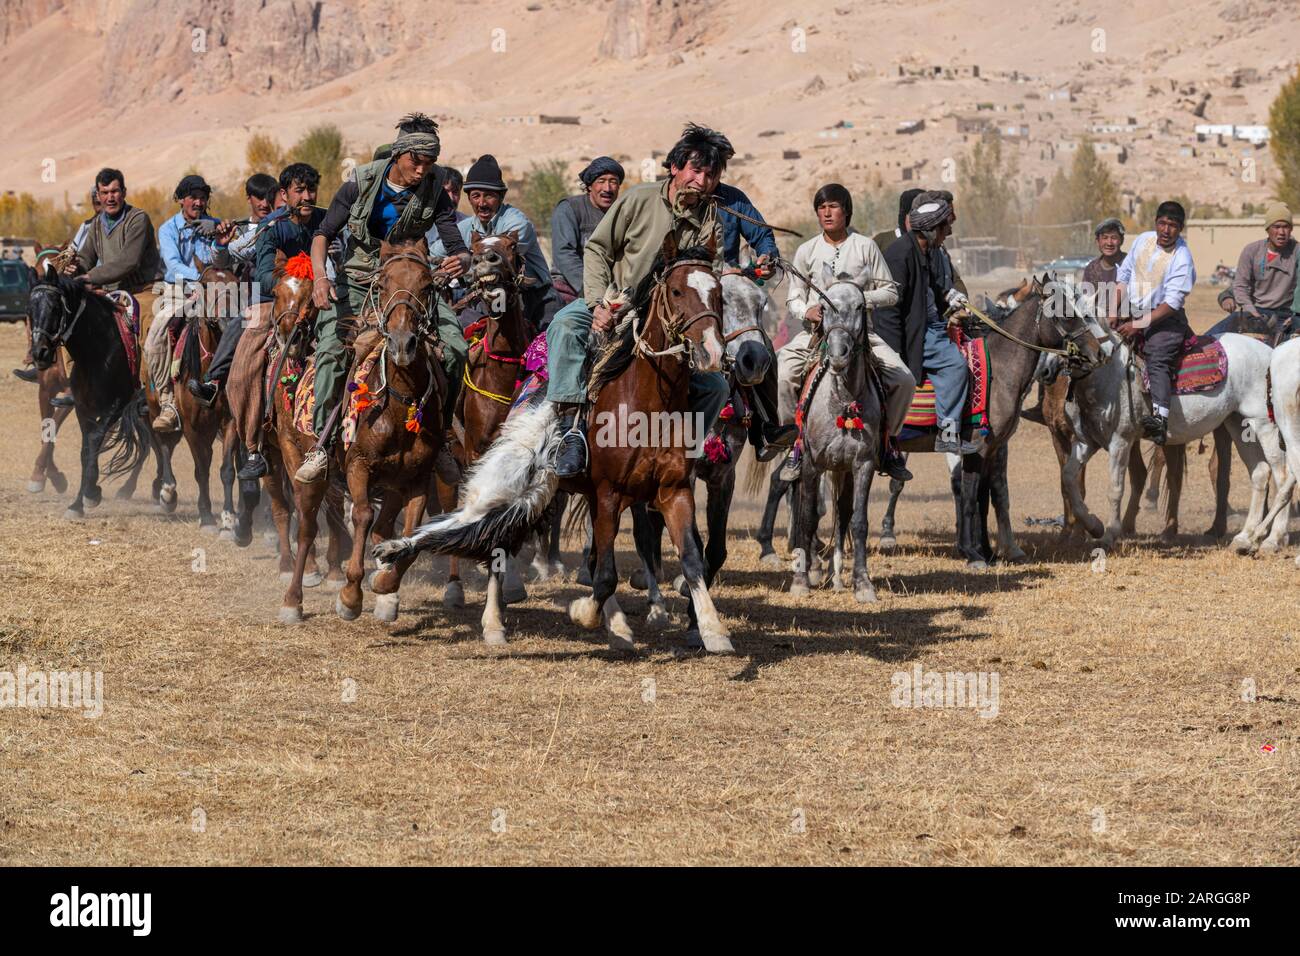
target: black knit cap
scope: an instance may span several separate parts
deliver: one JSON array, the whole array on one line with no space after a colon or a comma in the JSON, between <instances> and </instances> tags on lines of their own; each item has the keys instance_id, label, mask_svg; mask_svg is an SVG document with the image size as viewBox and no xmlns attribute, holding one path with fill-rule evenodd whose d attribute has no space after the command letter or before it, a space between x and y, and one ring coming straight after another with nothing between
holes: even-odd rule
<instances>
[{"instance_id":1,"label":"black knit cap","mask_svg":"<svg viewBox=\"0 0 1300 956\"><path fill-rule=\"evenodd\" d=\"M190 174L182 178L174 193L174 198L178 201L195 193L201 193L206 197L210 196L211 188L201 176L194 174Z\"/></svg>"},{"instance_id":2,"label":"black knit cap","mask_svg":"<svg viewBox=\"0 0 1300 956\"><path fill-rule=\"evenodd\" d=\"M507 189L503 179L500 167L495 157L490 154L485 154L477 159L471 166L465 178L464 188L466 192L477 189L506 193Z\"/></svg>"}]
</instances>

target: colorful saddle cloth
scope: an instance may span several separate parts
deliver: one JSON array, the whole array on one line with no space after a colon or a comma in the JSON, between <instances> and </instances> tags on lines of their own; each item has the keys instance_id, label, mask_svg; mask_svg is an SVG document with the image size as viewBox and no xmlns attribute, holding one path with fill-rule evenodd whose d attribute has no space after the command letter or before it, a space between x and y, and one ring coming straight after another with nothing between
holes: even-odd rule
<instances>
[{"instance_id":1,"label":"colorful saddle cloth","mask_svg":"<svg viewBox=\"0 0 1300 956\"><path fill-rule=\"evenodd\" d=\"M139 376L140 354L139 332L140 310L139 301L130 293L123 291L114 291L106 294L115 302L114 318L127 358L132 377L135 378Z\"/></svg>"},{"instance_id":2,"label":"colorful saddle cloth","mask_svg":"<svg viewBox=\"0 0 1300 956\"><path fill-rule=\"evenodd\" d=\"M541 333L535 337L526 350L523 359L523 370L525 374L513 399L508 417L514 415L520 408L532 406L543 399L548 381L547 362L547 349L545 333Z\"/></svg>"},{"instance_id":3,"label":"colorful saddle cloth","mask_svg":"<svg viewBox=\"0 0 1300 956\"><path fill-rule=\"evenodd\" d=\"M978 337L968 337L962 334L956 343L965 356L970 374L970 386L967 393L966 412L966 423L978 428L988 428L988 409L989 365L986 340ZM904 422L905 426L918 429L937 428L937 418L934 387L930 379L926 379L916 390Z\"/></svg>"},{"instance_id":4,"label":"colorful saddle cloth","mask_svg":"<svg viewBox=\"0 0 1300 956\"><path fill-rule=\"evenodd\" d=\"M1185 340L1175 383L1175 393L1180 395L1191 394L1212 389L1227 378L1228 360L1226 351L1217 339L1206 336L1192 336ZM1145 362L1142 366L1143 389L1149 391L1149 379Z\"/></svg>"}]
</instances>

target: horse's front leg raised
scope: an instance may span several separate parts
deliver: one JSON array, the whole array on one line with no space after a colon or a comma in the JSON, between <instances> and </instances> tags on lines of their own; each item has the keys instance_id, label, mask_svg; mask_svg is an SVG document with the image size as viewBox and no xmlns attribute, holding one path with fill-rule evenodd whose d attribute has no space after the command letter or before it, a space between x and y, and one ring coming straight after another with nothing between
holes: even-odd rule
<instances>
[{"instance_id":1,"label":"horse's front leg raised","mask_svg":"<svg viewBox=\"0 0 1300 956\"><path fill-rule=\"evenodd\" d=\"M1078 521L1092 538L1100 538L1104 533L1104 527L1101 521L1088 510L1082 491L1082 479L1087 462L1098 449L1086 442L1075 440L1062 471L1063 486L1070 497L1071 506Z\"/></svg>"},{"instance_id":2,"label":"horse's front leg raised","mask_svg":"<svg viewBox=\"0 0 1300 956\"><path fill-rule=\"evenodd\" d=\"M397 619L400 599L398 592L405 573L418 556L416 552L395 561L391 566L378 569L371 580L372 589L376 596L374 615L379 620L391 623ZM408 537L413 534L420 521L425 507L426 493L416 485L410 490L411 494L405 501L403 535ZM380 526L385 528L385 536L391 538L391 529L386 528L385 516L389 509L387 495L381 514ZM396 501L400 501L400 497L395 490L392 495Z\"/></svg>"},{"instance_id":3,"label":"horse's front leg raised","mask_svg":"<svg viewBox=\"0 0 1300 956\"><path fill-rule=\"evenodd\" d=\"M683 574L690 597L700 637L706 650L712 653L735 653L728 631L719 618L710 595L706 581L706 566L697 542L698 536L695 526L694 505L692 491L689 487L677 489L660 488L658 506L665 519L672 540L680 555Z\"/></svg>"},{"instance_id":4,"label":"horse's front leg raised","mask_svg":"<svg viewBox=\"0 0 1300 956\"><path fill-rule=\"evenodd\" d=\"M363 600L361 584L364 573L364 553L374 510L369 498L369 473L363 461L357 460L349 464L347 470L347 483L352 502L353 541L350 558L345 568L346 581L336 598L336 612L343 620L354 620L361 614Z\"/></svg>"},{"instance_id":5,"label":"horse's front leg raised","mask_svg":"<svg viewBox=\"0 0 1300 956\"><path fill-rule=\"evenodd\" d=\"M634 649L633 634L614 596L617 583L617 571L615 559L615 543L619 521L624 504L619 494L603 485L593 501L589 500L592 507L594 570L591 597L578 599L570 604L569 613L572 621L587 629L593 629L599 626L603 614L611 650L630 650Z\"/></svg>"}]
</instances>

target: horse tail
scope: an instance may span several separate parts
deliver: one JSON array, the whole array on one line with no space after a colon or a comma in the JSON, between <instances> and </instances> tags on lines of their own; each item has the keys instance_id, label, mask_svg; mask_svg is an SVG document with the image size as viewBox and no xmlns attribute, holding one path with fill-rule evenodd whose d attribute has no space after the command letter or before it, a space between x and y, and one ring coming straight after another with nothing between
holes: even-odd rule
<instances>
[{"instance_id":1,"label":"horse tail","mask_svg":"<svg viewBox=\"0 0 1300 956\"><path fill-rule=\"evenodd\" d=\"M766 462L759 461L756 456L751 455L747 460L741 481L743 493L748 497L761 499L766 496L771 471L775 464L783 459L778 457Z\"/></svg>"},{"instance_id":2,"label":"horse tail","mask_svg":"<svg viewBox=\"0 0 1300 956\"><path fill-rule=\"evenodd\" d=\"M572 495L567 511L563 518L561 535L564 539L569 541L578 540L585 546L590 528L590 513L589 502L585 495Z\"/></svg>"},{"instance_id":3,"label":"horse tail","mask_svg":"<svg viewBox=\"0 0 1300 956\"><path fill-rule=\"evenodd\" d=\"M148 423L147 402L144 389L140 388L127 403L122 413L110 429L102 449L113 453L104 472L106 478L133 471L144 463L152 447L152 434Z\"/></svg>"},{"instance_id":4,"label":"horse tail","mask_svg":"<svg viewBox=\"0 0 1300 956\"><path fill-rule=\"evenodd\" d=\"M387 562L424 550L486 561L491 560L501 550L513 555L531 531L551 518L550 507L559 486L554 464L562 435L554 403L543 402L533 408L521 409L505 423L498 438L465 476L459 509L426 522L409 537L398 537L376 545L372 553L377 560Z\"/></svg>"}]
</instances>

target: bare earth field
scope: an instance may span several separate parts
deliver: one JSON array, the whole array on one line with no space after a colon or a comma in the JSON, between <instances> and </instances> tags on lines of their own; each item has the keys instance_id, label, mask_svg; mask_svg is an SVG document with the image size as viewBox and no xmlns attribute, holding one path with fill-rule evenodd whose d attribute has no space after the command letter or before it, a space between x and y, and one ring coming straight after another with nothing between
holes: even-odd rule
<instances>
[{"instance_id":1,"label":"bare earth field","mask_svg":"<svg viewBox=\"0 0 1300 956\"><path fill-rule=\"evenodd\" d=\"M873 864L1297 864L1300 719L1300 632L1292 558L1240 559L1193 533L1162 543L1155 515L1144 510L1137 539L1120 545L1096 571L1089 545L1058 545L1056 531L1023 522L1060 513L1056 463L1044 428L1024 422L1012 445L1012 505L1028 564L972 574L951 555L953 509L938 459L912 460L917 477L899 509L900 551L870 556L881 602L864 610L845 591L792 600L788 574L759 567L754 501L735 506L731 557L716 595L739 653L726 659L679 653L682 627L650 633L641 594L619 590L643 650L635 658L609 654L602 635L576 631L558 606L582 592L572 583L532 585L529 602L509 609L510 647L495 654L478 639L482 592L476 582L465 610L446 612L426 558L416 568L397 624L339 621L323 588L307 592L305 624L289 629L274 622L283 589L261 533L247 551L198 532L187 454L178 452L181 503L175 517L160 516L146 500L106 500L82 525L60 518L69 497L23 491L39 443L34 388L9 376L23 349L21 326L0 326L0 572L0 668L102 670L105 700L101 719L59 709L0 709L0 864L420 864L424 863ZM897 708L890 703L892 675L915 668L998 674L998 716L985 719L969 708ZM1199 532L1212 518L1205 456L1192 456L1184 499L1183 529ZM60 437L58 461L75 483L78 436L72 421ZM1240 528L1248 487L1237 464L1230 531ZM1105 501L1101 461L1090 470L1090 501ZM635 559L625 521L623 579ZM873 532L883 511L883 481L873 497ZM205 549L206 571L194 572L195 548Z\"/></svg>"}]
</instances>

